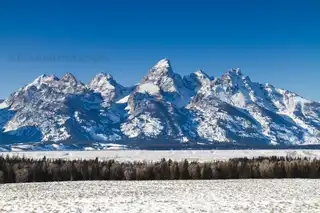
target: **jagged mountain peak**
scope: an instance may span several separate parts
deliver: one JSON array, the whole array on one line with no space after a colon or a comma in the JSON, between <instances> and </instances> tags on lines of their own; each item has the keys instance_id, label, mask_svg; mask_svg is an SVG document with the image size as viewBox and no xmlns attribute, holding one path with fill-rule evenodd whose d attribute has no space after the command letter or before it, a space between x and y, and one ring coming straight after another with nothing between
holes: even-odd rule
<instances>
[{"instance_id":1,"label":"jagged mountain peak","mask_svg":"<svg viewBox=\"0 0 320 213\"><path fill-rule=\"evenodd\" d=\"M182 78L179 74L174 73L169 59L162 59L155 64L139 84L130 88L124 87L117 83L110 74L99 73L85 86L69 72L60 79L53 75L42 75L7 99L5 103L0 103L0 129L4 128L6 132L0 132L0 143L2 135L9 134L24 142L24 138L30 135L37 135L37 139L32 138L33 141L60 141L69 140L77 143L79 139L86 141L144 140L157 139L165 140L170 139L181 141L187 138L191 142L202 142L207 145L213 142L221 142L258 143L262 142L270 144L320 144L320 106L319 102L310 101L292 92L266 84L252 82L249 77L245 76L239 68L230 69L219 78L212 78L200 69Z\"/></svg>"},{"instance_id":2,"label":"jagged mountain peak","mask_svg":"<svg viewBox=\"0 0 320 213\"><path fill-rule=\"evenodd\" d=\"M23 90L27 90L31 87L34 86L38 88L43 84L47 84L48 85L53 83L54 82L60 81L59 80L59 78L52 74L51 75L43 74L38 77L32 82L24 87Z\"/></svg>"},{"instance_id":3,"label":"jagged mountain peak","mask_svg":"<svg viewBox=\"0 0 320 213\"><path fill-rule=\"evenodd\" d=\"M75 76L71 73L70 74L69 72L65 74L60 80L60 81L69 82L78 82L78 81Z\"/></svg>"},{"instance_id":4,"label":"jagged mountain peak","mask_svg":"<svg viewBox=\"0 0 320 213\"><path fill-rule=\"evenodd\" d=\"M186 87L194 91L195 92L197 92L201 87L205 86L209 86L212 78L208 77L210 76L205 73L205 72L198 68L195 72L191 73L190 75L184 76L183 80Z\"/></svg>"},{"instance_id":5,"label":"jagged mountain peak","mask_svg":"<svg viewBox=\"0 0 320 213\"><path fill-rule=\"evenodd\" d=\"M66 94L77 93L82 93L86 90L86 86L81 81L77 80L77 79L74 75L70 73L66 73L59 81L59 82L56 87L61 91Z\"/></svg>"},{"instance_id":6,"label":"jagged mountain peak","mask_svg":"<svg viewBox=\"0 0 320 213\"><path fill-rule=\"evenodd\" d=\"M244 79L245 77L240 68L232 68L230 69L229 69L223 74L221 78L224 80L240 79Z\"/></svg>"},{"instance_id":7,"label":"jagged mountain peak","mask_svg":"<svg viewBox=\"0 0 320 213\"><path fill-rule=\"evenodd\" d=\"M229 74L242 76L243 74L241 70L241 68L232 68L227 71Z\"/></svg>"},{"instance_id":8,"label":"jagged mountain peak","mask_svg":"<svg viewBox=\"0 0 320 213\"><path fill-rule=\"evenodd\" d=\"M145 93L154 96L162 97L162 99L170 102L179 108L184 106L188 103L192 93L189 89L184 83L182 78L178 73L174 73L171 65L169 59L165 58L157 62L149 71L146 76L144 76L142 80L135 90L136 92Z\"/></svg>"},{"instance_id":9,"label":"jagged mountain peak","mask_svg":"<svg viewBox=\"0 0 320 213\"><path fill-rule=\"evenodd\" d=\"M107 107L111 106L112 102L115 101L122 99L125 96L133 89L131 88L127 88L121 85L117 82L116 82L111 74L100 72L91 80L87 86L88 88L101 95L104 101L102 105L105 107Z\"/></svg>"},{"instance_id":10,"label":"jagged mountain peak","mask_svg":"<svg viewBox=\"0 0 320 213\"><path fill-rule=\"evenodd\" d=\"M163 68L167 68L171 67L170 60L167 58L165 58L160 60L152 67L155 69Z\"/></svg>"},{"instance_id":11,"label":"jagged mountain peak","mask_svg":"<svg viewBox=\"0 0 320 213\"><path fill-rule=\"evenodd\" d=\"M222 75L221 80L221 81L218 80L214 82L214 84L217 83L219 84L223 82L228 85L228 86L233 88L253 86L250 84L255 84L255 83L250 81L252 80L247 76L243 74L240 68L233 68L231 69L230 69Z\"/></svg>"},{"instance_id":12,"label":"jagged mountain peak","mask_svg":"<svg viewBox=\"0 0 320 213\"><path fill-rule=\"evenodd\" d=\"M143 78L142 82L149 81L151 81L155 82L160 81L162 77L173 77L174 73L170 63L169 59L165 58L157 62L149 71L147 75Z\"/></svg>"},{"instance_id":13,"label":"jagged mountain peak","mask_svg":"<svg viewBox=\"0 0 320 213\"><path fill-rule=\"evenodd\" d=\"M98 91L103 93L106 90L114 90L119 87L121 87L122 89L123 86L117 83L114 79L112 75L108 73L100 72L89 82L88 87L89 88L93 90Z\"/></svg>"},{"instance_id":14,"label":"jagged mountain peak","mask_svg":"<svg viewBox=\"0 0 320 213\"><path fill-rule=\"evenodd\" d=\"M209 75L199 68L193 73L196 75L200 77L204 77L210 79Z\"/></svg>"},{"instance_id":15,"label":"jagged mountain peak","mask_svg":"<svg viewBox=\"0 0 320 213\"><path fill-rule=\"evenodd\" d=\"M104 79L108 80L113 79L113 76L111 74L103 72L99 72L94 78L95 79Z\"/></svg>"},{"instance_id":16,"label":"jagged mountain peak","mask_svg":"<svg viewBox=\"0 0 320 213\"><path fill-rule=\"evenodd\" d=\"M182 83L181 76L178 76L180 75L174 73L170 63L169 59L166 58L159 61L151 68L147 74L148 75L145 75L140 83L140 87L143 87L143 84L147 83L151 83L155 85L165 92L175 92L178 90L177 85L181 85Z\"/></svg>"},{"instance_id":17,"label":"jagged mountain peak","mask_svg":"<svg viewBox=\"0 0 320 213\"><path fill-rule=\"evenodd\" d=\"M66 73L63 77L59 79L58 77L53 74L47 75L48 74L44 74L38 77L32 82L24 87L23 87L21 91L25 91L34 86L38 89L40 89L42 85L45 85L53 88L60 89L65 88L63 89L68 89L68 87L70 87L80 89L84 89L85 86L84 85L81 81L77 80L75 76L74 75L70 73Z\"/></svg>"},{"instance_id":18,"label":"jagged mountain peak","mask_svg":"<svg viewBox=\"0 0 320 213\"><path fill-rule=\"evenodd\" d=\"M41 79L54 80L59 80L59 78L53 74L47 75L48 74L44 74L40 75L37 79Z\"/></svg>"}]
</instances>

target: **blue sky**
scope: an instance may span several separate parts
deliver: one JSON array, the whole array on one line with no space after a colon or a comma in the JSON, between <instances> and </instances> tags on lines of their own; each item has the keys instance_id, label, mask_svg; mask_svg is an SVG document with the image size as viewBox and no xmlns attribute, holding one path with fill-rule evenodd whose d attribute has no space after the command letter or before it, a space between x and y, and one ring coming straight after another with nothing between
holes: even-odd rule
<instances>
[{"instance_id":1,"label":"blue sky","mask_svg":"<svg viewBox=\"0 0 320 213\"><path fill-rule=\"evenodd\" d=\"M258 1L254 0L242 1L166 1L137 1L57 0L53 1L33 0L1 0L0 5L0 98L4 98L41 74L55 74L59 77L69 71L86 84L96 73L103 71L112 74L122 85L131 85L138 82L151 66L159 60L166 57L170 59L175 71L183 76L200 68L210 75L219 76L229 68L236 67L242 68L244 74L249 75L252 80L264 83L268 82L276 86L294 91L308 98L320 101L319 85L320 73L320 1L314 0L294 1ZM103 57L103 60L97 61L88 60L84 62L78 61L23 61L11 60L18 56L37 57L35 56Z\"/></svg>"}]
</instances>

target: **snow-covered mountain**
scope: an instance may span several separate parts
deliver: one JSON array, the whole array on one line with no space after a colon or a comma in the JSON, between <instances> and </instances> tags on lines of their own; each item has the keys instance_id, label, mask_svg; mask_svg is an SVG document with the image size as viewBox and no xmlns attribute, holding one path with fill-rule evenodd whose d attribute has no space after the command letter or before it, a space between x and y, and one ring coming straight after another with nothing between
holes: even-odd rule
<instances>
[{"instance_id":1,"label":"snow-covered mountain","mask_svg":"<svg viewBox=\"0 0 320 213\"><path fill-rule=\"evenodd\" d=\"M125 87L116 82L110 74L99 73L86 85L75 78L72 74L68 73L60 79L53 75L43 75L13 94L0 104L0 143L5 144L34 142L74 144L100 142L129 144L134 141L139 147L139 143L148 143L151 147L153 143L201 144L206 145L216 143L301 145L320 144L320 103L306 99L292 92L269 85L254 82L237 68L229 70L219 78L211 77L199 69L189 75L182 77L174 72L168 59L163 59L154 65L138 84L132 87Z\"/></svg>"}]
</instances>

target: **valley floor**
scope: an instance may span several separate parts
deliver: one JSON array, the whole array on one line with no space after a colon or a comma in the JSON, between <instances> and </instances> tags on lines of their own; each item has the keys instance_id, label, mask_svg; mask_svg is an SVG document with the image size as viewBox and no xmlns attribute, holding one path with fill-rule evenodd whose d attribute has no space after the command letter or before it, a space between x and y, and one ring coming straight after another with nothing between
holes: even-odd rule
<instances>
[{"instance_id":1,"label":"valley floor","mask_svg":"<svg viewBox=\"0 0 320 213\"><path fill-rule=\"evenodd\" d=\"M163 212L168 213L172 212L176 213L195 212L250 212L254 213L285 212L320 212L320 181L308 179L280 179L256 180L233 180L167 181L114 181L68 182L35 183L19 184L8 184L0 185L0 212L4 213L8 212L12 213L35 212L81 212L85 213L90 212Z\"/></svg>"},{"instance_id":2,"label":"valley floor","mask_svg":"<svg viewBox=\"0 0 320 213\"><path fill-rule=\"evenodd\" d=\"M97 157L101 160L113 159L121 162L130 161L160 161L161 158L170 159L178 161L186 159L189 161L200 161L198 162L217 160L226 160L230 158L236 158L245 157L250 158L262 156L268 157L269 156L278 156L301 157L316 158L320 159L320 150L312 150L307 150L175 150L161 151L139 150L116 150L94 151L41 151L19 152L0 152L0 155L6 156L7 155L38 159L42 159L44 157L57 159L57 158L74 160L72 159L94 159Z\"/></svg>"}]
</instances>

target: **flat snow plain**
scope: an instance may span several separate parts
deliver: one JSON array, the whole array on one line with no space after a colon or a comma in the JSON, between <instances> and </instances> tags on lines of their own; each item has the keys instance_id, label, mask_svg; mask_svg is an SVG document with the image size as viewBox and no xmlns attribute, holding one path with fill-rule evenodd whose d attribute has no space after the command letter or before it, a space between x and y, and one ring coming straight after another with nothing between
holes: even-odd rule
<instances>
[{"instance_id":1,"label":"flat snow plain","mask_svg":"<svg viewBox=\"0 0 320 213\"><path fill-rule=\"evenodd\" d=\"M225 160L231 158L244 157L251 158L261 156L280 156L301 157L316 158L320 159L320 150L197 150L161 151L139 150L107 150L103 151L40 151L18 152L0 152L0 155L6 156L7 155L13 156L17 156L29 158L40 159L45 156L52 159L57 159L57 158L74 160L75 159L94 159L97 157L102 160L114 159L121 162L130 161L158 161L162 159L160 158L170 159L178 161L186 159L193 161L200 161L198 162L217 160Z\"/></svg>"},{"instance_id":2,"label":"flat snow plain","mask_svg":"<svg viewBox=\"0 0 320 213\"><path fill-rule=\"evenodd\" d=\"M217 212L222 213L226 212L265 213L275 212L279 213L284 212L302 212L307 213L320 212L320 181L309 179L287 179L249 180L222 180L178 181L115 181L61 182L15 184L8 184L0 185L0 212L4 213L45 212L61 212L65 213L72 212L84 213L93 212L129 212L133 213L138 212L145 212L149 213L156 212L173 213L204 212Z\"/></svg>"}]
</instances>

